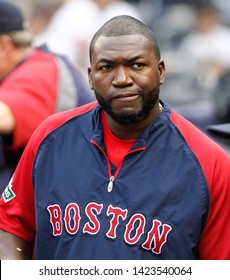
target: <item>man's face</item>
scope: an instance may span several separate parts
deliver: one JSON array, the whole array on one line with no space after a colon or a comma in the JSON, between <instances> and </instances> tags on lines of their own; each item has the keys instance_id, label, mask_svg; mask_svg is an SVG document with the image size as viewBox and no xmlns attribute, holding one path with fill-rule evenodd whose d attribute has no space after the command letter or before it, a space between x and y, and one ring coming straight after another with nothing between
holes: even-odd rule
<instances>
[{"instance_id":1,"label":"man's face","mask_svg":"<svg viewBox=\"0 0 230 280\"><path fill-rule=\"evenodd\" d=\"M160 84L164 82L164 63L157 61L153 47L145 37L141 35L129 35L117 37L99 37L94 47L92 55L92 64L89 70L89 80L91 87L94 91L97 99L102 108L118 123L125 124L138 122L144 120L149 114L158 100Z\"/></svg>"}]
</instances>

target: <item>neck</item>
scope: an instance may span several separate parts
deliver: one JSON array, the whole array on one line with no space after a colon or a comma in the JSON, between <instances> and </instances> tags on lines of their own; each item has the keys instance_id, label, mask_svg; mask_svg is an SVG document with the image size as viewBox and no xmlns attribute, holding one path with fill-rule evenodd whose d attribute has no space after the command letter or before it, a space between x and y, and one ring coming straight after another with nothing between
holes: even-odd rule
<instances>
[{"instance_id":1,"label":"neck","mask_svg":"<svg viewBox=\"0 0 230 280\"><path fill-rule=\"evenodd\" d=\"M105 113L107 122L110 129L115 136L121 139L126 140L130 140L135 139L144 131L146 127L156 119L159 115L163 108L161 104L157 103L152 109L152 110L147 118L140 122L131 124L120 124L113 120L109 115Z\"/></svg>"},{"instance_id":2,"label":"neck","mask_svg":"<svg viewBox=\"0 0 230 280\"><path fill-rule=\"evenodd\" d=\"M14 54L14 60L15 66L18 64L33 52L33 48L31 47L27 47L18 49L17 50Z\"/></svg>"},{"instance_id":3,"label":"neck","mask_svg":"<svg viewBox=\"0 0 230 280\"><path fill-rule=\"evenodd\" d=\"M4 70L3 75L2 75L0 80L2 81L3 80L19 65L21 61L22 61L33 52L33 48L31 47L27 47L25 48L15 49L8 57L8 59L4 66Z\"/></svg>"}]
</instances>

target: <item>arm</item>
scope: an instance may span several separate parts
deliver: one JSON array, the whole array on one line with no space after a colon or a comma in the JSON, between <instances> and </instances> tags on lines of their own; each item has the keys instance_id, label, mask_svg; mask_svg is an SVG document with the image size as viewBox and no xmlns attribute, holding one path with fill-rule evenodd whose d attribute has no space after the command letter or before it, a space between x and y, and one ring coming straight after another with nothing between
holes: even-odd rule
<instances>
[{"instance_id":1,"label":"arm","mask_svg":"<svg viewBox=\"0 0 230 280\"><path fill-rule=\"evenodd\" d=\"M219 156L219 160L216 160L214 165L210 164L211 160L211 156L206 157L210 163L206 166L214 166L210 173L211 180L209 184L210 200L210 206L208 219L204 228L202 232L199 244L198 253L198 258L204 260L230 260L230 244L229 240L230 234L230 220L229 216L230 210L230 158L223 151Z\"/></svg>"},{"instance_id":2,"label":"arm","mask_svg":"<svg viewBox=\"0 0 230 280\"><path fill-rule=\"evenodd\" d=\"M15 122L14 117L10 109L4 102L0 101L0 134L7 134L12 132L14 128Z\"/></svg>"},{"instance_id":3,"label":"arm","mask_svg":"<svg viewBox=\"0 0 230 280\"><path fill-rule=\"evenodd\" d=\"M32 259L32 244L29 243L20 238L5 231L1 230L0 231L0 259L3 260L25 260Z\"/></svg>"}]
</instances>

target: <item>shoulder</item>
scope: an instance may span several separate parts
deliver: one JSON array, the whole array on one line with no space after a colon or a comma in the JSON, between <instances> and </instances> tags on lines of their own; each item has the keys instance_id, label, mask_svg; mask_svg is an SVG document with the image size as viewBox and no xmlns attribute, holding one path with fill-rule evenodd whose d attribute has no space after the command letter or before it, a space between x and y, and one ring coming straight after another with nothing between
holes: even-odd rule
<instances>
[{"instance_id":1,"label":"shoulder","mask_svg":"<svg viewBox=\"0 0 230 280\"><path fill-rule=\"evenodd\" d=\"M85 114L95 108L98 103L96 102L98 101L94 101L87 104L77 107L73 109L67 110L62 112L56 113L50 116L44 121L41 124L38 128L37 130L40 132L42 131L46 134L62 125L71 119L82 115Z\"/></svg>"},{"instance_id":2,"label":"shoulder","mask_svg":"<svg viewBox=\"0 0 230 280\"><path fill-rule=\"evenodd\" d=\"M26 60L27 63L28 61L28 64L35 65L40 63L41 64L45 63L46 64L54 63L56 59L56 55L50 52L49 52L42 48L35 48L33 52ZM44 69L43 70L44 72Z\"/></svg>"},{"instance_id":3,"label":"shoulder","mask_svg":"<svg viewBox=\"0 0 230 280\"><path fill-rule=\"evenodd\" d=\"M182 116L173 110L171 110L170 119L172 123L177 129L181 136L195 156L201 167L205 175L209 186L213 185L213 183L218 177L222 175L222 179L230 180L230 158L224 150L223 148L222 148L208 136L196 127Z\"/></svg>"},{"instance_id":4,"label":"shoulder","mask_svg":"<svg viewBox=\"0 0 230 280\"><path fill-rule=\"evenodd\" d=\"M94 109L97 105L97 101L92 102L79 107L65 111L58 113L56 113L50 116L43 121L37 128L33 134L29 142L28 146L34 150L38 150L37 149L40 144L48 134L57 129L63 125L67 122L76 117L82 116L87 113Z\"/></svg>"},{"instance_id":5,"label":"shoulder","mask_svg":"<svg viewBox=\"0 0 230 280\"><path fill-rule=\"evenodd\" d=\"M204 151L209 151L209 149L214 150L218 153L222 150L220 146L215 143L212 139L198 128L189 121L175 111L171 110L170 120L177 128L180 133L184 138L188 145L193 151L198 153ZM205 144L205 149L203 149L204 147Z\"/></svg>"},{"instance_id":6,"label":"shoulder","mask_svg":"<svg viewBox=\"0 0 230 280\"><path fill-rule=\"evenodd\" d=\"M53 79L57 79L58 72L58 68L56 60L56 57L52 54L45 53L44 51L40 50L35 50L32 54L27 57L9 74L4 81L7 85L11 82L16 82L14 83L21 85L28 81L34 82L38 82L40 78L41 81L48 80L53 83Z\"/></svg>"}]
</instances>

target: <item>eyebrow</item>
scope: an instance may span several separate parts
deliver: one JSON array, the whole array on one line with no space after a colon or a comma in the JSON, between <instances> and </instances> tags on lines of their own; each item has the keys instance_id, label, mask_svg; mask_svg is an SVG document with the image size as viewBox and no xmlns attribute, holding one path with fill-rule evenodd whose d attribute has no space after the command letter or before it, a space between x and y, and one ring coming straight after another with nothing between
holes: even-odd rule
<instances>
[{"instance_id":1,"label":"eyebrow","mask_svg":"<svg viewBox=\"0 0 230 280\"><path fill-rule=\"evenodd\" d=\"M129 59L127 59L128 63L131 63L139 59L143 59L144 57L142 55L139 55L135 56ZM101 60L100 58L96 64L103 63L114 63L114 61L110 59L105 58L101 58Z\"/></svg>"}]
</instances>

